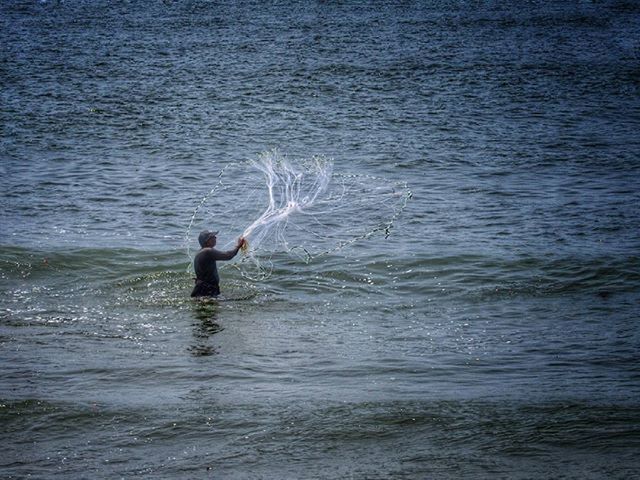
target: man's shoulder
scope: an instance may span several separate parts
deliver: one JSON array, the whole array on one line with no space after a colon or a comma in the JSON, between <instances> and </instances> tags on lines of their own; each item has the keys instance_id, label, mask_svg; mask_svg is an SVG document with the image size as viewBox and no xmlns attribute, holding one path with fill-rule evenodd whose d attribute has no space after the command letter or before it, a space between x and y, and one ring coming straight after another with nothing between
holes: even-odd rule
<instances>
[{"instance_id":1,"label":"man's shoulder","mask_svg":"<svg viewBox=\"0 0 640 480\"><path fill-rule=\"evenodd\" d=\"M226 252L217 249L213 247L205 247L200 250L196 255L197 256L217 256L226 253Z\"/></svg>"},{"instance_id":2,"label":"man's shoulder","mask_svg":"<svg viewBox=\"0 0 640 480\"><path fill-rule=\"evenodd\" d=\"M196 258L207 257L212 255L215 251L214 249L209 247L204 247L206 248L202 248L196 255Z\"/></svg>"}]
</instances>

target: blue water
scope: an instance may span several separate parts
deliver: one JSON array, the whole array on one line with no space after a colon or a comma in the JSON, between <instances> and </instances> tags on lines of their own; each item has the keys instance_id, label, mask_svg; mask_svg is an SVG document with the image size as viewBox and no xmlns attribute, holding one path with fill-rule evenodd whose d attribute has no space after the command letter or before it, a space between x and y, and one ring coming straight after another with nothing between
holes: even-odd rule
<instances>
[{"instance_id":1,"label":"blue water","mask_svg":"<svg viewBox=\"0 0 640 480\"><path fill-rule=\"evenodd\" d=\"M0 6L0 441L0 475L4 478L310 478L319 479L510 478L638 478L640 439L640 188L640 9L635 2L440 2L211 2L1 1ZM249 280L233 264L221 269L223 299L201 303L188 297L193 284L189 265L199 229L226 224L252 196L232 186L211 197L190 231L191 216L227 166L240 173L245 161L275 148L292 158L333 157L335 173L408 184L412 196L386 236L381 232L306 263L283 252L274 254L269 279ZM347 209L334 214L337 225L356 225L367 216ZM233 243L235 232L220 232L221 243Z\"/></svg>"}]
</instances>

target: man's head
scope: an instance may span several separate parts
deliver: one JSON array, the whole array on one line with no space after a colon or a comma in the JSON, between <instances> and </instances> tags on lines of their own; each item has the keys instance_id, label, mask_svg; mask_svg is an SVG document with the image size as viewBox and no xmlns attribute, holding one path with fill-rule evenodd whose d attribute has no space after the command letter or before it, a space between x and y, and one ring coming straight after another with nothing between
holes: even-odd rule
<instances>
[{"instance_id":1,"label":"man's head","mask_svg":"<svg viewBox=\"0 0 640 480\"><path fill-rule=\"evenodd\" d=\"M216 232L205 230L200 233L198 239L199 243L202 248L209 247L209 248L215 246L216 242L217 230Z\"/></svg>"}]
</instances>

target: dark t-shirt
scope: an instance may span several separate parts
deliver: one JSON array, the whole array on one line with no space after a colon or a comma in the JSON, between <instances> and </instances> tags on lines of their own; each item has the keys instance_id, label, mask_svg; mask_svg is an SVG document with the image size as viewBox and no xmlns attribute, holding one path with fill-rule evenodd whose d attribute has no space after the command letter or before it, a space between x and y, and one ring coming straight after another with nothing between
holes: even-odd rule
<instances>
[{"instance_id":1,"label":"dark t-shirt","mask_svg":"<svg viewBox=\"0 0 640 480\"><path fill-rule=\"evenodd\" d=\"M218 260L230 260L238 253L238 249L235 249L224 252L211 248L202 248L194 258L194 268L197 280L203 281L215 285L219 284L219 277L216 262Z\"/></svg>"}]
</instances>

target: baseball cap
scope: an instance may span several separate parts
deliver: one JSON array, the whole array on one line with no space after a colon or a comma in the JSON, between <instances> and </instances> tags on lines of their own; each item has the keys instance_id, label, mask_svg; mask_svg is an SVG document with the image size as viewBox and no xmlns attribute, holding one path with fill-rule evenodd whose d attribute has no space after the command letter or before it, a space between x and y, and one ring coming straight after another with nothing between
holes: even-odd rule
<instances>
[{"instance_id":1,"label":"baseball cap","mask_svg":"<svg viewBox=\"0 0 640 480\"><path fill-rule=\"evenodd\" d=\"M218 232L219 231L212 231L204 230L199 234L198 239L200 246L203 247L211 237L213 237L217 236Z\"/></svg>"}]
</instances>

